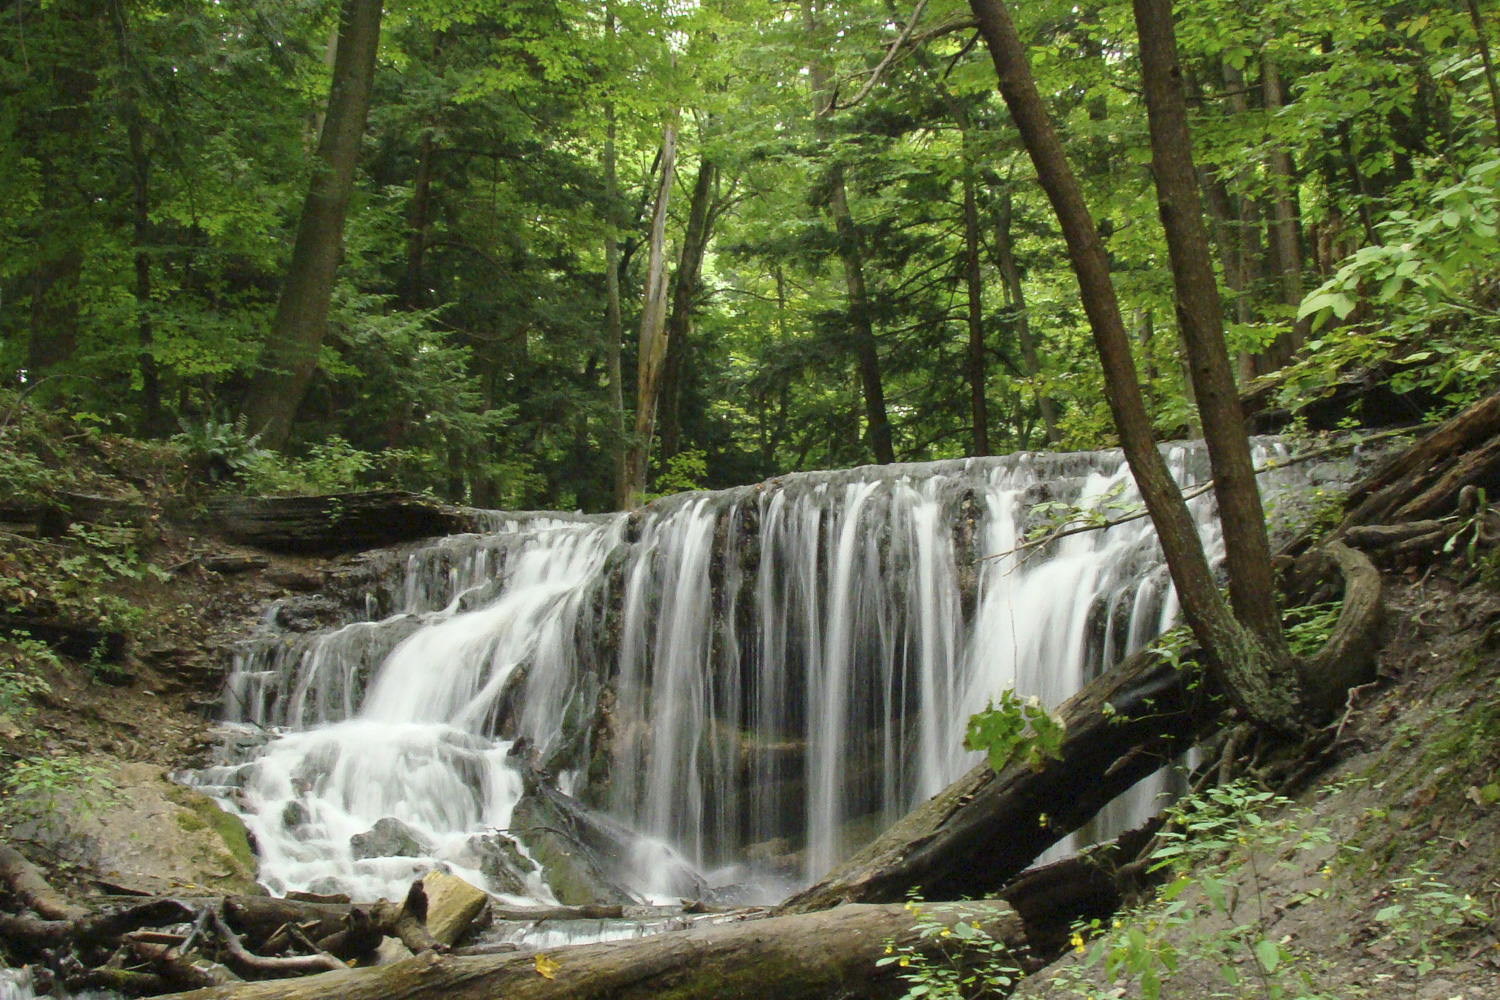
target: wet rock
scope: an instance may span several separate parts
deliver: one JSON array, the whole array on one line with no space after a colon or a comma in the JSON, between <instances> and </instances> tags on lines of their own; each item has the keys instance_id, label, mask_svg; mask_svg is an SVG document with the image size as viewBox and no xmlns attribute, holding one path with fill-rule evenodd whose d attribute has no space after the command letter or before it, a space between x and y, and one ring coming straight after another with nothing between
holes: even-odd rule
<instances>
[{"instance_id":1,"label":"wet rock","mask_svg":"<svg viewBox=\"0 0 1500 1000\"><path fill-rule=\"evenodd\" d=\"M91 870L124 892L151 895L200 892L218 894L265 894L255 882L256 862L244 824L201 793L171 781L166 771L152 764L128 764L107 775L108 785L93 780L36 805L31 818L12 829L15 837L42 843L67 860Z\"/></svg>"},{"instance_id":2,"label":"wet rock","mask_svg":"<svg viewBox=\"0 0 1500 1000\"><path fill-rule=\"evenodd\" d=\"M571 820L544 799L534 794L526 794L516 805L512 814L511 829L518 834L541 866L544 880L560 903L569 906L597 904L631 904L636 901L609 878L572 828Z\"/></svg>"},{"instance_id":3,"label":"wet rock","mask_svg":"<svg viewBox=\"0 0 1500 1000\"><path fill-rule=\"evenodd\" d=\"M388 857L423 857L432 853L432 848L419 833L398 819L387 817L377 821L372 830L350 837L350 845L355 860Z\"/></svg>"},{"instance_id":4,"label":"wet rock","mask_svg":"<svg viewBox=\"0 0 1500 1000\"><path fill-rule=\"evenodd\" d=\"M289 830L294 830L310 822L310 816L305 804L299 800L294 800L287 803L282 812L281 818L283 826Z\"/></svg>"},{"instance_id":5,"label":"wet rock","mask_svg":"<svg viewBox=\"0 0 1500 1000\"><path fill-rule=\"evenodd\" d=\"M515 841L500 833L472 837L467 843L458 859L459 863L477 869L484 874L495 891L515 895L529 895L525 877L536 870L536 865L523 854Z\"/></svg>"}]
</instances>

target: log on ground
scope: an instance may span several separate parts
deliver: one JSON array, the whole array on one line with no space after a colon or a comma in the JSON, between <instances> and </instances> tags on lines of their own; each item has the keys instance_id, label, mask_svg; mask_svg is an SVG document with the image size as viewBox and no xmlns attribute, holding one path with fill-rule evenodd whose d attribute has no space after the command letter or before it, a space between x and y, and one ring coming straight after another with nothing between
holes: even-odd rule
<instances>
[{"instance_id":1,"label":"log on ground","mask_svg":"<svg viewBox=\"0 0 1500 1000\"><path fill-rule=\"evenodd\" d=\"M478 513L401 491L368 491L306 497L234 497L212 503L210 513L220 534L235 542L275 552L298 554L323 554L360 551L432 537L479 530Z\"/></svg>"},{"instance_id":2,"label":"log on ground","mask_svg":"<svg viewBox=\"0 0 1500 1000\"><path fill-rule=\"evenodd\" d=\"M1500 437L1500 393L1480 401L1449 420L1385 464L1352 489L1344 501L1349 512L1341 528L1430 518L1445 514L1456 505L1457 493L1466 485L1492 486L1500 475L1500 458L1496 439Z\"/></svg>"},{"instance_id":3,"label":"log on ground","mask_svg":"<svg viewBox=\"0 0 1500 1000\"><path fill-rule=\"evenodd\" d=\"M824 912L713 925L631 940L569 947L538 954L457 957L428 954L386 967L330 973L296 980L280 980L213 988L180 995L183 1000L489 1000L500 996L510 1000L686 1000L690 998L773 998L777 1000L817 1000L838 996L882 997L905 993L897 965L876 966L888 946L933 948L939 937L920 937L917 917L903 904L845 906ZM1033 968L1021 919L1009 905L1000 901L922 905L926 919L974 922L1012 950L1017 967Z\"/></svg>"}]
</instances>

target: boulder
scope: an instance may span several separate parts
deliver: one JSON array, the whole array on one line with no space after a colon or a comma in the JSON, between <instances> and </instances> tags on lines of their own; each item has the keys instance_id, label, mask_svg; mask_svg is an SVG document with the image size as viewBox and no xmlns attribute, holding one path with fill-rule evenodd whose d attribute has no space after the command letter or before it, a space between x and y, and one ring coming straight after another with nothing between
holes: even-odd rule
<instances>
[{"instance_id":1,"label":"boulder","mask_svg":"<svg viewBox=\"0 0 1500 1000\"><path fill-rule=\"evenodd\" d=\"M350 844L354 859L359 860L387 857L424 857L431 854L433 848L419 833L403 822L392 817L387 817L377 821L372 830L350 837Z\"/></svg>"},{"instance_id":2,"label":"boulder","mask_svg":"<svg viewBox=\"0 0 1500 1000\"><path fill-rule=\"evenodd\" d=\"M605 874L597 860L578 834L570 818L544 797L529 791L517 804L512 813L511 830L519 836L542 867L543 878L560 904L567 906L602 904L630 905L637 902Z\"/></svg>"},{"instance_id":3,"label":"boulder","mask_svg":"<svg viewBox=\"0 0 1500 1000\"><path fill-rule=\"evenodd\" d=\"M527 876L536 869L536 865L522 853L516 842L503 834L494 833L470 838L457 860L461 864L478 870L485 875L494 891L521 896L529 895L527 887Z\"/></svg>"},{"instance_id":4,"label":"boulder","mask_svg":"<svg viewBox=\"0 0 1500 1000\"><path fill-rule=\"evenodd\" d=\"M423 877L423 885L428 900L426 925L433 938L440 943L451 946L459 941L490 904L488 894L458 877L435 870Z\"/></svg>"},{"instance_id":5,"label":"boulder","mask_svg":"<svg viewBox=\"0 0 1500 1000\"><path fill-rule=\"evenodd\" d=\"M121 767L99 780L52 797L31 810L32 818L12 828L12 837L44 844L59 856L92 871L99 879L128 892L150 895L214 894L265 894L255 881L257 864L244 823L203 794L173 782L163 768L137 762Z\"/></svg>"}]
</instances>

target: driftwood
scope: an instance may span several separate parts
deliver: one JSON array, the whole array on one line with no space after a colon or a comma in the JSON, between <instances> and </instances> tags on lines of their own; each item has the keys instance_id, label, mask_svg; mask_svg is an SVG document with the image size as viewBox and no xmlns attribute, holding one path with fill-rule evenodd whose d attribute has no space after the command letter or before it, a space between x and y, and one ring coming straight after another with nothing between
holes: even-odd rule
<instances>
[{"instance_id":1,"label":"driftwood","mask_svg":"<svg viewBox=\"0 0 1500 1000\"><path fill-rule=\"evenodd\" d=\"M274 938L286 928L297 927L322 950L341 958L355 958L370 953L385 936L398 937L415 955L428 950L446 950L447 946L435 941L425 926L427 899L422 881L414 882L402 905L381 901L371 904L349 904L315 903L269 897L235 896L225 900L224 908L227 924L244 937L253 950L274 950L281 944Z\"/></svg>"},{"instance_id":2,"label":"driftwood","mask_svg":"<svg viewBox=\"0 0 1500 1000\"><path fill-rule=\"evenodd\" d=\"M118 939L128 932L144 927L163 926L190 921L195 917L194 911L181 902L171 899L160 899L130 907L66 920L46 920L0 913L0 937L31 949L51 948L67 943L86 945L98 944Z\"/></svg>"},{"instance_id":3,"label":"driftwood","mask_svg":"<svg viewBox=\"0 0 1500 1000\"><path fill-rule=\"evenodd\" d=\"M946 939L919 936L917 917L903 904L845 906L825 912L706 926L638 939L572 947L544 953L465 957L419 956L391 966L205 990L185 995L182 1000L472 1000L503 997L507 1000L665 1000L713 997L758 997L799 1000L840 996L878 997L902 994L897 965L876 966L888 946L933 949ZM1033 967L1021 918L1001 900L972 903L923 904L924 917L949 923L974 921L1013 950L1018 966Z\"/></svg>"},{"instance_id":4,"label":"driftwood","mask_svg":"<svg viewBox=\"0 0 1500 1000\"><path fill-rule=\"evenodd\" d=\"M394 491L367 491L308 497L240 497L217 500L209 506L217 530L232 541L275 552L302 554L320 554L360 551L432 537L478 530L480 526L477 512L445 504L416 494Z\"/></svg>"}]
</instances>

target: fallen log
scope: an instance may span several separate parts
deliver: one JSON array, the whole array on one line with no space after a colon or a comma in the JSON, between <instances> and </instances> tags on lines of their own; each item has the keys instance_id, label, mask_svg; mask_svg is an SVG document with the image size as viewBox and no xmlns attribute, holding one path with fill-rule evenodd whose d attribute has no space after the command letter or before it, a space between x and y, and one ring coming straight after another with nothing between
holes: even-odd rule
<instances>
[{"instance_id":1,"label":"fallen log","mask_svg":"<svg viewBox=\"0 0 1500 1000\"><path fill-rule=\"evenodd\" d=\"M341 971L347 967L338 959L324 951L314 950L314 954L303 956L269 957L255 954L246 949L239 936L227 926L217 912L212 912L212 924L215 934L225 946L228 964L237 971L259 976L296 976L325 971Z\"/></svg>"},{"instance_id":2,"label":"fallen log","mask_svg":"<svg viewBox=\"0 0 1500 1000\"><path fill-rule=\"evenodd\" d=\"M1206 678L1149 648L1131 657L1085 686L1057 710L1066 727L1060 759L1048 760L1038 771L1017 760L996 773L985 762L912 812L816 884L788 898L776 912L806 913L850 902L892 902L913 890L930 899L988 894L1000 890L1050 846L1084 824L1114 798L1186 750L1212 727L1219 710L1211 704Z\"/></svg>"},{"instance_id":3,"label":"fallen log","mask_svg":"<svg viewBox=\"0 0 1500 1000\"><path fill-rule=\"evenodd\" d=\"M904 905L849 905L823 912L714 925L638 939L569 947L540 954L514 954L473 957L419 956L391 966L209 989L182 995L181 1000L484 1000L503 996L507 1000L683 1000L708 997L763 997L778 1000L812 1000L838 996L881 997L905 992L897 964L876 965L889 946L934 952L951 939L919 933L919 920L974 922L1011 950L1017 967L1034 968L1022 922L1013 909L1001 900L969 903L923 904L920 918Z\"/></svg>"},{"instance_id":4,"label":"fallen log","mask_svg":"<svg viewBox=\"0 0 1500 1000\"><path fill-rule=\"evenodd\" d=\"M1352 547L1371 553L1426 536L1444 537L1449 526L1442 521L1424 520L1392 525L1352 525L1343 532L1343 540Z\"/></svg>"},{"instance_id":5,"label":"fallen log","mask_svg":"<svg viewBox=\"0 0 1500 1000\"><path fill-rule=\"evenodd\" d=\"M1447 513L1456 505L1458 492L1466 485L1493 486L1500 480L1500 393L1480 401L1448 421L1382 466L1351 490L1344 501L1348 513L1339 531L1358 525L1380 524L1429 518Z\"/></svg>"},{"instance_id":6,"label":"fallen log","mask_svg":"<svg viewBox=\"0 0 1500 1000\"><path fill-rule=\"evenodd\" d=\"M437 536L476 531L481 527L479 512L446 504L419 495L397 491L365 491L306 497L233 497L212 502L209 512L218 531L230 540L274 552L298 554L324 554L367 550Z\"/></svg>"},{"instance_id":7,"label":"fallen log","mask_svg":"<svg viewBox=\"0 0 1500 1000\"><path fill-rule=\"evenodd\" d=\"M74 920L88 915L89 911L71 903L51 886L36 868L23 855L6 844L0 843L0 881L19 902L47 920Z\"/></svg>"},{"instance_id":8,"label":"fallen log","mask_svg":"<svg viewBox=\"0 0 1500 1000\"><path fill-rule=\"evenodd\" d=\"M50 948L63 944L90 945L112 941L133 930L145 927L163 926L192 921L196 915L193 910L181 902L171 899L159 899L132 907L65 920L44 920L0 913L0 937L19 946L33 949Z\"/></svg>"},{"instance_id":9,"label":"fallen log","mask_svg":"<svg viewBox=\"0 0 1500 1000\"><path fill-rule=\"evenodd\" d=\"M447 945L436 941L426 927L427 897L421 880L416 880L401 905L382 900L372 904L352 904L315 903L269 897L233 896L225 899L224 914L228 926L244 937L252 951L264 950L271 939L285 927L298 927L322 949L342 958L355 958L365 954L385 936L397 937L415 954L431 949L445 950Z\"/></svg>"}]
</instances>

